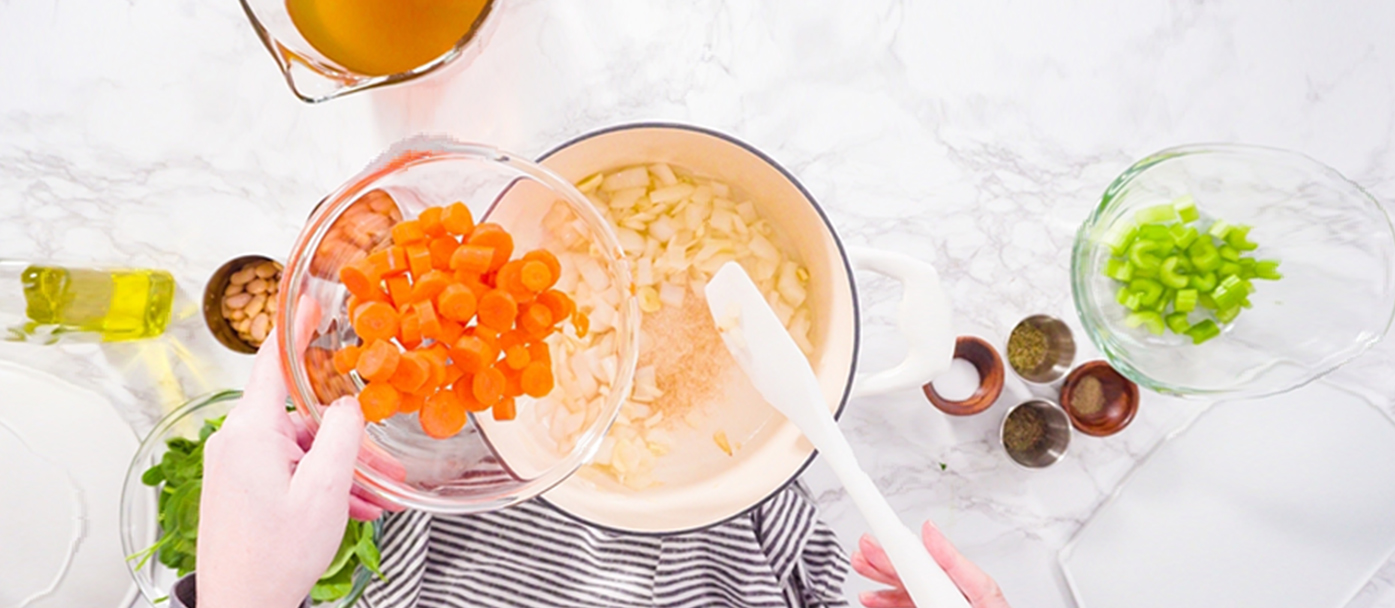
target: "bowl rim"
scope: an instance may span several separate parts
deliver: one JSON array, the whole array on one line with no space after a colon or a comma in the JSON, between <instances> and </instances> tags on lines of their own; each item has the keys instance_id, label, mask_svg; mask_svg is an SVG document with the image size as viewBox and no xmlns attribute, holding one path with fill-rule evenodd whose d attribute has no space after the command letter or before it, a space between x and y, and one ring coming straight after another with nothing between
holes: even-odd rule
<instances>
[{"instance_id":1,"label":"bowl rim","mask_svg":"<svg viewBox=\"0 0 1395 608\"><path fill-rule=\"evenodd\" d=\"M788 169L760 150L732 135L713 129L690 124L666 121L640 121L613 125L584 133L553 147L539 156L535 162L541 164L551 157L582 142L617 132L648 129L679 131L716 138L750 153L775 170L799 192L825 225L840 256L844 271L848 277L853 319L852 354L842 396L836 411L831 413L837 421L847 408L857 370L861 336L861 307L852 266L839 233L823 208L809 191ZM659 530L649 529L625 528L594 521L572 513L543 493L535 499L573 520L610 532L655 537L693 532L717 526L743 517L757 509L767 501L797 482L818 456L819 451L813 448L800 465L783 481L751 504L732 513L695 526Z\"/></svg>"},{"instance_id":2,"label":"bowl rim","mask_svg":"<svg viewBox=\"0 0 1395 608\"><path fill-rule=\"evenodd\" d=\"M1353 348L1329 361L1326 368L1299 380L1272 388L1258 389L1246 386L1220 389L1204 389L1166 384L1154 380L1133 365L1105 336L1097 315L1089 304L1082 276L1093 248L1091 232L1095 230L1117 195L1136 178L1150 168L1169 161L1202 154L1261 155L1297 159L1307 163L1320 172L1353 188L1356 194L1385 218L1384 225L1388 233L1395 237L1395 223L1384 206L1363 187L1330 166L1302 152L1270 146L1228 142L1204 142L1172 146L1153 153L1133 163L1112 180L1077 231L1072 248L1070 273L1072 288L1072 300L1086 335L1116 371L1139 386L1159 393L1186 398L1226 397L1247 399L1274 395L1300 388L1333 372L1364 353L1384 338L1395 324L1395 300L1388 312L1383 326L1368 339L1355 344ZM1388 270L1395 277L1395 267Z\"/></svg>"}]
</instances>

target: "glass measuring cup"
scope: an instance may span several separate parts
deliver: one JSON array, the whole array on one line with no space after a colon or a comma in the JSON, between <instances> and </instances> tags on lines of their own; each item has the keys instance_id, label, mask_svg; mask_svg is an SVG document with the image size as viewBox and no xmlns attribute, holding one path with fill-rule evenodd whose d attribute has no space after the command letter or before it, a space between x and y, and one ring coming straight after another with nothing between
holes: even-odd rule
<instances>
[{"instance_id":1,"label":"glass measuring cup","mask_svg":"<svg viewBox=\"0 0 1395 608\"><path fill-rule=\"evenodd\" d=\"M395 0L387 4L374 0L240 0L252 26L274 59L295 96L308 103L318 103L362 90L408 81L433 72L461 56L492 14L493 0Z\"/></svg>"}]
</instances>

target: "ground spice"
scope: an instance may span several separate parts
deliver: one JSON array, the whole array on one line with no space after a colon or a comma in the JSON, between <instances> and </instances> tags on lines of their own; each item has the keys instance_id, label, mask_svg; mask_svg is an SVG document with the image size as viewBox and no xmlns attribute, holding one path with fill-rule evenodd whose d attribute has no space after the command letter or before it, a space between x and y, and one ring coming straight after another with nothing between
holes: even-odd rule
<instances>
[{"instance_id":1,"label":"ground spice","mask_svg":"<svg viewBox=\"0 0 1395 608\"><path fill-rule=\"evenodd\" d=\"M651 345L641 356L639 366L654 365L656 384L663 394L651 404L668 419L680 418L695 408L717 400L723 388L720 378L736 364L721 338L711 314L702 298L690 289L685 294L682 306L664 306L658 311L643 315L642 330L648 335Z\"/></svg>"},{"instance_id":2,"label":"ground spice","mask_svg":"<svg viewBox=\"0 0 1395 608\"><path fill-rule=\"evenodd\" d=\"M1045 421L1037 410L1029 407L1018 407L1008 416L1004 428L1004 442L1007 448L1013 452L1020 453L1029 453L1035 451L1045 439Z\"/></svg>"},{"instance_id":3,"label":"ground spice","mask_svg":"<svg viewBox=\"0 0 1395 608\"><path fill-rule=\"evenodd\" d=\"M1092 375L1085 375L1073 389L1071 395L1070 407L1077 413L1084 416L1089 416L1097 414L1103 409L1105 402L1102 384L1099 379Z\"/></svg>"},{"instance_id":4,"label":"ground spice","mask_svg":"<svg viewBox=\"0 0 1395 608\"><path fill-rule=\"evenodd\" d=\"M1048 339L1046 333L1033 325L1024 323L1017 326L1010 335L1007 348L1009 362L1013 368L1021 372L1028 372L1039 369L1046 361L1048 350Z\"/></svg>"}]
</instances>

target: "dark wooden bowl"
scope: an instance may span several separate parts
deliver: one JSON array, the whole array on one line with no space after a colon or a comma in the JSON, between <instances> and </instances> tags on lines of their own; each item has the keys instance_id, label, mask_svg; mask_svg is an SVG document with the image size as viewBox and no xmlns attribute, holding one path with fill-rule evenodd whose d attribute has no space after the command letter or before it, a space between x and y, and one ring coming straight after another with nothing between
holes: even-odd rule
<instances>
[{"instance_id":1,"label":"dark wooden bowl","mask_svg":"<svg viewBox=\"0 0 1395 608\"><path fill-rule=\"evenodd\" d=\"M1068 375L1061 389L1060 402L1075 428L1085 434L1098 437L1108 436L1118 432L1131 423L1137 413L1139 400L1139 391L1136 384L1123 376L1103 360L1094 360L1081 365ZM1081 413L1074 402L1079 383L1087 377L1094 377L1100 382L1103 402L1099 410L1090 414Z\"/></svg>"},{"instance_id":2,"label":"dark wooden bowl","mask_svg":"<svg viewBox=\"0 0 1395 608\"><path fill-rule=\"evenodd\" d=\"M975 367L980 378L979 386L969 398L959 401L951 401L941 396L935 389L932 383L925 383L922 388L928 400L938 409L947 414L958 416L977 414L989 408L999 397L1003 389L1005 370L1003 360L994 347L985 340L972 336L959 336L956 341L954 358L966 360Z\"/></svg>"}]
</instances>

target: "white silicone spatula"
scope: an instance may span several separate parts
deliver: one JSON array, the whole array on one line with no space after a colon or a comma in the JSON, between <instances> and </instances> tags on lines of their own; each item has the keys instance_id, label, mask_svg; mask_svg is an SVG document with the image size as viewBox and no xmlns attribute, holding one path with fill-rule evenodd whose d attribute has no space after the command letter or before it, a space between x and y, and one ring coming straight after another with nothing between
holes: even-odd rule
<instances>
[{"instance_id":1,"label":"white silicone spatula","mask_svg":"<svg viewBox=\"0 0 1395 608\"><path fill-rule=\"evenodd\" d=\"M835 472L869 524L873 533L885 549L917 608L969 608L967 601L927 552L917 535L905 526L861 467L827 407L812 368L753 282L738 263L726 263L705 287L706 302L727 347L763 397L803 432Z\"/></svg>"}]
</instances>

